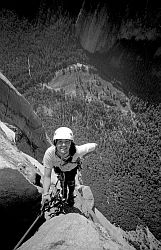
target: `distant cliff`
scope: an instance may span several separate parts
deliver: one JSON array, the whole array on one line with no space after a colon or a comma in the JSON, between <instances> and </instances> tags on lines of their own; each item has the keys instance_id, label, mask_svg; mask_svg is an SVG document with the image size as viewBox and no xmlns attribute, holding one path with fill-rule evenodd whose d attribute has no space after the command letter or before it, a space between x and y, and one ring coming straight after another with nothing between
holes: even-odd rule
<instances>
[{"instance_id":1,"label":"distant cliff","mask_svg":"<svg viewBox=\"0 0 161 250\"><path fill-rule=\"evenodd\" d=\"M81 44L83 48L92 53L93 53L102 49L103 48L107 47L109 48L113 46L115 42L116 38L116 36L112 36L112 27L108 26L108 14L106 10L106 8L97 9L92 13L88 13L82 8L78 16L75 27L76 27L76 33L79 38Z\"/></svg>"},{"instance_id":2,"label":"distant cliff","mask_svg":"<svg viewBox=\"0 0 161 250\"><path fill-rule=\"evenodd\" d=\"M76 33L83 48L91 53L98 52L107 52L111 49L122 40L131 41L143 41L146 43L144 45L145 47L148 41L151 46L151 42L160 39L159 24L160 23L158 18L159 14L156 7L153 10L153 15L150 15L151 23L147 22L146 10L143 5L142 9L142 13L139 13L139 9L133 9L133 15L131 15L131 11L128 7L128 3L123 2L121 7L118 2L113 2L113 8L109 8L108 3L101 4L99 1L91 9L92 5L87 7L86 1L83 2L85 3L80 10L75 23L75 27ZM149 49L146 53L152 53Z\"/></svg>"}]
</instances>

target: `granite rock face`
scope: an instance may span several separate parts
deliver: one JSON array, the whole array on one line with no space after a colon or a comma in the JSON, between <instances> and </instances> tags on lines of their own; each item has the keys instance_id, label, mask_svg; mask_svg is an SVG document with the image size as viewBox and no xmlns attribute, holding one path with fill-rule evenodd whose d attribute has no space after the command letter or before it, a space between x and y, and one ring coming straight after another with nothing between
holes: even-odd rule
<instances>
[{"instance_id":1,"label":"granite rock face","mask_svg":"<svg viewBox=\"0 0 161 250\"><path fill-rule=\"evenodd\" d=\"M18 170L5 167L5 168L0 170L0 180L1 178L0 187L0 211L1 233L1 246L0 248L4 250L8 250L12 249L27 230L37 215L37 211L40 209L41 201L41 196L36 187L35 187L30 183L28 181Z\"/></svg>"},{"instance_id":2,"label":"granite rock face","mask_svg":"<svg viewBox=\"0 0 161 250\"><path fill-rule=\"evenodd\" d=\"M154 249L159 250L160 245L158 241L156 240L154 245L154 239L151 243L151 236L146 237L146 242L143 243L145 239L144 231L140 239L138 234L137 242L133 237L134 233L126 232L120 228L113 225L94 207L94 198L92 194L91 190L89 186L80 185L75 191L75 202L73 207L64 207L65 214L60 214L54 217L53 216L54 210L50 209L47 213L46 220L43 225L41 225L38 231L28 240L21 245L18 249L23 250L36 250L41 249L45 250L48 249L52 250L56 249L63 250L63 249L70 250L74 249L79 250L87 249L88 250L132 250L139 249L139 246L143 247L145 249ZM142 244L140 245L140 241Z\"/></svg>"},{"instance_id":3,"label":"granite rock face","mask_svg":"<svg viewBox=\"0 0 161 250\"><path fill-rule=\"evenodd\" d=\"M21 250L48 250L48 249L52 250L56 249L77 250L119 250L134 249L133 247L125 248L118 243L112 240L108 234L104 231L102 227L94 223L83 216L77 213L70 213L66 215L62 214L49 220L42 225L37 233L19 248Z\"/></svg>"},{"instance_id":4,"label":"granite rock face","mask_svg":"<svg viewBox=\"0 0 161 250\"><path fill-rule=\"evenodd\" d=\"M80 185L75 191L75 202L73 207L69 208L65 208L66 214L60 214L54 217L49 215L44 223L40 227L38 231L28 240L21 245L18 249L23 250L48 250L48 249L52 250L56 249L63 250L85 250L83 249L92 250L134 250L143 249L148 250L152 249L159 250L161 246L160 242L149 232L149 230L144 228L140 231L136 230L136 232L126 232L119 227L117 227L109 222L94 206L94 198L92 194L91 190L89 186ZM53 213L52 209L48 213L52 215Z\"/></svg>"},{"instance_id":5,"label":"granite rock face","mask_svg":"<svg viewBox=\"0 0 161 250\"><path fill-rule=\"evenodd\" d=\"M5 250L10 250L14 248L14 247L35 219L41 206L41 193L38 191L41 190L41 182L40 184L41 174L40 169L36 167L36 162L38 166L42 164L35 160L32 162L28 156L24 153L18 150L12 139L14 138L11 130L9 129L1 122L0 125L0 213L1 235L1 245L0 249ZM36 186L37 183L40 186Z\"/></svg>"},{"instance_id":6,"label":"granite rock face","mask_svg":"<svg viewBox=\"0 0 161 250\"><path fill-rule=\"evenodd\" d=\"M16 89L5 76L1 73L0 74L0 117L1 121L8 123L15 126L20 130L27 140L28 140L28 145L34 149L34 157L40 162L42 162L43 155L46 150L51 144L51 143L45 132L45 130L40 119L33 110L31 106L28 102ZM22 151L26 153L30 153L30 151L29 150L25 151L25 145L22 150ZM27 142L23 141L23 145Z\"/></svg>"},{"instance_id":7,"label":"granite rock face","mask_svg":"<svg viewBox=\"0 0 161 250\"><path fill-rule=\"evenodd\" d=\"M95 11L91 12L87 12L83 7L79 14L75 25L76 33L79 38L81 44L83 48L91 53L93 53L99 51L106 48L107 46L109 50L115 43L117 38L118 37L112 37L110 36L111 32L109 28L110 28L108 24L108 17L109 19L108 13L106 10L105 6L100 7L96 7Z\"/></svg>"},{"instance_id":8,"label":"granite rock face","mask_svg":"<svg viewBox=\"0 0 161 250\"><path fill-rule=\"evenodd\" d=\"M100 250L98 249L107 250L132 250L136 249L155 250L161 250L161 243L152 235L148 229L137 229L136 232L126 232L112 224L95 208L94 198L90 187L81 184L76 186L75 195L75 201L74 206L70 208L68 206L65 214L60 214L45 221L44 217L36 226L36 228L27 235L19 249L24 250L30 249L33 250L49 249L70 250ZM40 211L41 203L41 187L36 186L35 177L35 173L43 175L43 166L33 158L18 150L15 144L12 144L10 137L6 137L6 131L3 125L4 130L0 129L0 201L0 214L1 228L3 228L1 236L1 249L10 250L14 248L37 217ZM6 235L9 236L6 241Z\"/></svg>"}]
</instances>

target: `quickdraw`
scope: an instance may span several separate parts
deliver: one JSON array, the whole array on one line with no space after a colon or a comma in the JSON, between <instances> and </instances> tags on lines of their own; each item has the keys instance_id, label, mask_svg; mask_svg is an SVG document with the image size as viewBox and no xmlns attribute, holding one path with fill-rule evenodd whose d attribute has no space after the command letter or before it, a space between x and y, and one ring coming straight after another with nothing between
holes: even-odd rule
<instances>
[{"instance_id":1,"label":"quickdraw","mask_svg":"<svg viewBox=\"0 0 161 250\"><path fill-rule=\"evenodd\" d=\"M57 187L58 182L61 181L63 184L64 180L64 176L59 174L58 179L55 185L52 185L51 190L50 197L51 195L51 201L46 204L45 204L44 208L44 212L46 212L48 213L48 217L52 218L53 217L58 215L62 213L63 214L65 214L65 208L67 204L66 197L65 199L63 195L64 193L64 189L63 191L64 185L62 185L62 191L58 188Z\"/></svg>"}]
</instances>

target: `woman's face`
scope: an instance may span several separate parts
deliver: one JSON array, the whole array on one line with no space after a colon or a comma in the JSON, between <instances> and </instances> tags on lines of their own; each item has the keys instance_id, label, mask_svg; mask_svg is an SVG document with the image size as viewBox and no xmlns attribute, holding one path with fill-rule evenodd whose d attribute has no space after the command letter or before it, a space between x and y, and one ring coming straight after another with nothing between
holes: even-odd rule
<instances>
[{"instance_id":1,"label":"woman's face","mask_svg":"<svg viewBox=\"0 0 161 250\"><path fill-rule=\"evenodd\" d=\"M56 144L57 150L60 154L65 155L69 153L69 151L71 144L71 140L63 139L58 139Z\"/></svg>"}]
</instances>

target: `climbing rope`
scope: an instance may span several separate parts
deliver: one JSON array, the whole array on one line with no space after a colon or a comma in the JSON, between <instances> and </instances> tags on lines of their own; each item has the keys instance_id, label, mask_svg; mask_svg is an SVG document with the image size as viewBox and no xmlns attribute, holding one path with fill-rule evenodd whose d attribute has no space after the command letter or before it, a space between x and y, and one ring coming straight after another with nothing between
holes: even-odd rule
<instances>
[{"instance_id":1,"label":"climbing rope","mask_svg":"<svg viewBox=\"0 0 161 250\"><path fill-rule=\"evenodd\" d=\"M61 213L65 214L64 205L66 201L61 195L60 189L57 188L57 185L60 180L58 179L55 185L54 186L53 190L51 192L51 200L47 203L42 206L38 215L35 220L23 236L14 248L13 250L16 250L24 241L27 236L31 231L40 218L45 215L43 214L46 212L50 212L51 209L53 211L50 214L50 218L54 217L55 216L60 214Z\"/></svg>"}]
</instances>

